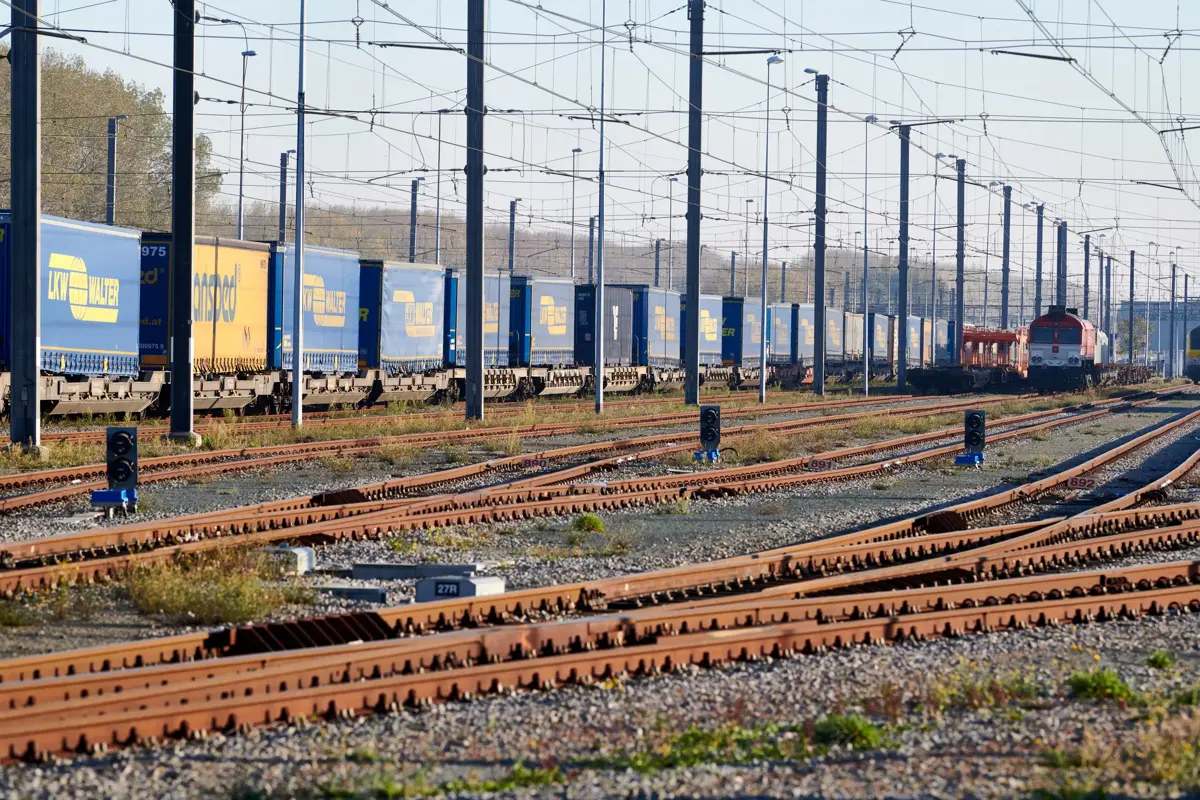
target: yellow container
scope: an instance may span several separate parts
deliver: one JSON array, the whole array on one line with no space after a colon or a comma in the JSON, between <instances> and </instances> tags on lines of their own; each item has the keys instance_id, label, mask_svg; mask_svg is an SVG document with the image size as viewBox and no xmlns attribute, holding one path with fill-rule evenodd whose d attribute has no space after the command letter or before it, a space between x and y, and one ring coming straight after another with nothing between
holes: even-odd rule
<instances>
[{"instance_id":1,"label":"yellow container","mask_svg":"<svg viewBox=\"0 0 1200 800\"><path fill-rule=\"evenodd\" d=\"M195 371L209 373L225 373L264 370L267 363L267 316L270 249L266 244L197 237L194 255L193 280L193 334Z\"/></svg>"}]
</instances>

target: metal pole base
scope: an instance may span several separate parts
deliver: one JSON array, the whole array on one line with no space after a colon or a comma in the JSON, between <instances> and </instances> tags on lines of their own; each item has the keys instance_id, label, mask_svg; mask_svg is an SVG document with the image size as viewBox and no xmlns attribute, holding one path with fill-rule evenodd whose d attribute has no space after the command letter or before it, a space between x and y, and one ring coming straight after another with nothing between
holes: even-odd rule
<instances>
[{"instance_id":1,"label":"metal pole base","mask_svg":"<svg viewBox=\"0 0 1200 800\"><path fill-rule=\"evenodd\" d=\"M193 431L185 432L172 432L168 434L168 440L177 443L183 443L192 448L199 448L202 444L202 437Z\"/></svg>"}]
</instances>

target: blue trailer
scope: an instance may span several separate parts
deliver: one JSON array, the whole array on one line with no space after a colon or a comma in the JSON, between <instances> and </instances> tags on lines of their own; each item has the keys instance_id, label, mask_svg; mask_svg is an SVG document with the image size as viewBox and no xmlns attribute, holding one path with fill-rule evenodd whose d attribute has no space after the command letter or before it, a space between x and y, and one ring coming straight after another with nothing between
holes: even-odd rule
<instances>
[{"instance_id":1,"label":"blue trailer","mask_svg":"<svg viewBox=\"0 0 1200 800\"><path fill-rule=\"evenodd\" d=\"M795 304L795 344L794 355L798 364L812 365L815 355L815 329L814 325L815 311L814 305L810 303Z\"/></svg>"},{"instance_id":2,"label":"blue trailer","mask_svg":"<svg viewBox=\"0 0 1200 800\"><path fill-rule=\"evenodd\" d=\"M40 369L44 372L73 376L137 376L139 365L140 303L140 232L43 215L41 222L41 251L40 280L42 288L40 343ZM9 311L12 262L12 213L5 211L0 214L0 358L6 369L11 367Z\"/></svg>"},{"instance_id":3,"label":"blue trailer","mask_svg":"<svg viewBox=\"0 0 1200 800\"><path fill-rule=\"evenodd\" d=\"M951 338L951 330L952 326L948 320L937 320L933 326L933 336L934 360L936 365L946 365L954 362Z\"/></svg>"},{"instance_id":4,"label":"blue trailer","mask_svg":"<svg viewBox=\"0 0 1200 800\"><path fill-rule=\"evenodd\" d=\"M869 357L872 364L878 366L889 365L894 362L896 349L895 318L885 314L874 312L870 312L868 316L868 342L870 349Z\"/></svg>"},{"instance_id":5,"label":"blue trailer","mask_svg":"<svg viewBox=\"0 0 1200 800\"><path fill-rule=\"evenodd\" d=\"M844 363L844 354L843 350L845 329L844 320L844 312L840 309L826 308L825 359L826 363L840 365Z\"/></svg>"},{"instance_id":6,"label":"blue trailer","mask_svg":"<svg viewBox=\"0 0 1200 800\"><path fill-rule=\"evenodd\" d=\"M549 278L517 276L511 279L509 341L510 365L524 367L559 367L573 364L575 351L574 338L575 282L568 278Z\"/></svg>"},{"instance_id":7,"label":"blue trailer","mask_svg":"<svg viewBox=\"0 0 1200 800\"><path fill-rule=\"evenodd\" d=\"M795 304L787 304L782 303L769 305L770 333L769 337L771 345L767 362L772 365L785 365L797 363L797 309Z\"/></svg>"},{"instance_id":8,"label":"blue trailer","mask_svg":"<svg viewBox=\"0 0 1200 800\"><path fill-rule=\"evenodd\" d=\"M760 366L761 321L762 307L761 301L757 299L737 297L724 297L723 302L722 345L722 364L727 365L734 365L746 368L756 368Z\"/></svg>"},{"instance_id":9,"label":"blue trailer","mask_svg":"<svg viewBox=\"0 0 1200 800\"><path fill-rule=\"evenodd\" d=\"M430 265L364 259L360 261L359 364L360 369L382 369L391 375L418 373L439 369L443 366L445 342L443 318L445 310L445 275L441 267Z\"/></svg>"},{"instance_id":10,"label":"blue trailer","mask_svg":"<svg viewBox=\"0 0 1200 800\"><path fill-rule=\"evenodd\" d=\"M636 328L634 290L629 287L605 285L604 302L604 366L630 366L636 364L635 333ZM574 365L579 366L595 366L595 347L596 325L594 284L584 284L575 286L574 343Z\"/></svg>"},{"instance_id":11,"label":"blue trailer","mask_svg":"<svg viewBox=\"0 0 1200 800\"><path fill-rule=\"evenodd\" d=\"M721 296L700 294L700 320L698 359L701 366L719 366L722 362L722 328L723 302ZM686 360L690 341L686 326L686 318L687 298L685 294L681 297L680 312L681 354Z\"/></svg>"},{"instance_id":12,"label":"blue trailer","mask_svg":"<svg viewBox=\"0 0 1200 800\"><path fill-rule=\"evenodd\" d=\"M483 314L484 366L488 368L509 366L510 277L506 274L485 272L483 284ZM462 368L466 366L466 282L464 270L446 269L446 312L445 325L446 345L444 353L447 365Z\"/></svg>"},{"instance_id":13,"label":"blue trailer","mask_svg":"<svg viewBox=\"0 0 1200 800\"><path fill-rule=\"evenodd\" d=\"M622 284L622 288L629 288L633 294L633 339L634 363L639 366L675 369L681 365L680 332L678 324L682 297L676 292L643 284Z\"/></svg>"},{"instance_id":14,"label":"blue trailer","mask_svg":"<svg viewBox=\"0 0 1200 800\"><path fill-rule=\"evenodd\" d=\"M924 318L912 315L907 315L907 326L908 366L919 367L924 366L922 355L923 351L923 343L922 339L924 327ZM899 349L899 342L897 342L897 361L900 356Z\"/></svg>"},{"instance_id":15,"label":"blue trailer","mask_svg":"<svg viewBox=\"0 0 1200 800\"><path fill-rule=\"evenodd\" d=\"M359 258L357 253L306 245L302 293L302 328L305 371L330 374L351 373L357 370L359 354L359 325L355 318L360 307L359 286ZM294 246L287 244L279 254L282 258L282 291L276 294L282 298L282 367L291 370L293 361L292 322L294 305L295 259Z\"/></svg>"}]
</instances>

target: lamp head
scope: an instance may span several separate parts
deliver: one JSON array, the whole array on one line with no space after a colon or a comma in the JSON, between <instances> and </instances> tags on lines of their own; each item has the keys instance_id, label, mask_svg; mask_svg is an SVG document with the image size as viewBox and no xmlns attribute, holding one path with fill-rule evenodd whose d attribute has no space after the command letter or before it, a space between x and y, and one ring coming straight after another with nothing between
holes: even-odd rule
<instances>
[{"instance_id":1,"label":"lamp head","mask_svg":"<svg viewBox=\"0 0 1200 800\"><path fill-rule=\"evenodd\" d=\"M1002 182L998 180L993 180L989 182L989 187L1002 185Z\"/></svg>"},{"instance_id":2,"label":"lamp head","mask_svg":"<svg viewBox=\"0 0 1200 800\"><path fill-rule=\"evenodd\" d=\"M937 152L934 157L937 159L940 159L945 158L946 153L945 155L943 152Z\"/></svg>"},{"instance_id":3,"label":"lamp head","mask_svg":"<svg viewBox=\"0 0 1200 800\"><path fill-rule=\"evenodd\" d=\"M573 148L571 152L575 154L581 153L582 152L582 148L576 147L577 148Z\"/></svg>"},{"instance_id":4,"label":"lamp head","mask_svg":"<svg viewBox=\"0 0 1200 800\"><path fill-rule=\"evenodd\" d=\"M781 63L783 62L783 58L779 54L774 54L769 57L766 62L768 66Z\"/></svg>"},{"instance_id":5,"label":"lamp head","mask_svg":"<svg viewBox=\"0 0 1200 800\"><path fill-rule=\"evenodd\" d=\"M242 57L253 57L257 55L254 50L246 50L241 52Z\"/></svg>"},{"instance_id":6,"label":"lamp head","mask_svg":"<svg viewBox=\"0 0 1200 800\"><path fill-rule=\"evenodd\" d=\"M817 69L811 68L805 68L804 71L807 74L819 75L820 74Z\"/></svg>"},{"instance_id":7,"label":"lamp head","mask_svg":"<svg viewBox=\"0 0 1200 800\"><path fill-rule=\"evenodd\" d=\"M864 121L867 123L873 123L877 121L876 115L872 114L866 117Z\"/></svg>"}]
</instances>

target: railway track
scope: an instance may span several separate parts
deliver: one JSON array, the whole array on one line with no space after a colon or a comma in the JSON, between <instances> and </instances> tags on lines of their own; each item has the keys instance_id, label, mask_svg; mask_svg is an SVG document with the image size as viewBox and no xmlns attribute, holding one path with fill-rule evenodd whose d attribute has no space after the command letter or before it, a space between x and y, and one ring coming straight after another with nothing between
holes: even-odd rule
<instances>
[{"instance_id":1,"label":"railway track","mask_svg":"<svg viewBox=\"0 0 1200 800\"><path fill-rule=\"evenodd\" d=\"M516 689L545 688L620 675L669 671L688 664L716 666L735 660L790 656L861 644L888 643L1044 625L1200 610L1200 561L1020 576L1021 570L1068 568L1141 548L1169 548L1200 541L1200 503L1147 506L1200 462L1198 449L1164 475L1082 514L969 530L970 516L1043 494L1200 419L1193 410L1088 461L994 496L948 506L935 512L815 542L718 562L577 585L513 592L508 595L269 625L0 662L0 729L0 746L10 759L37 759L182 736L191 737L274 722L351 716ZM567 618L516 624L515 619L567 613ZM443 627L444 634L414 636Z\"/></svg>"},{"instance_id":2,"label":"railway track","mask_svg":"<svg viewBox=\"0 0 1200 800\"><path fill-rule=\"evenodd\" d=\"M461 444L492 439L504 435L526 438L539 438L613 429L632 429L674 425L694 421L694 413L680 413L586 422L442 431L361 439L303 442L281 445L195 452L141 459L139 481L144 484L168 480L186 479L244 469L254 469L306 460L316 456L348 456L369 454L387 446ZM89 493L106 486L99 478L105 475L105 464L97 464L24 472L0 477L0 492L49 483L67 484L39 492L0 498L0 513L14 511ZM869 400L810 403L728 410L724 414L725 418L781 413L800 413L861 405L872 406L894 402L885 398ZM966 407L972 403L961 401L933 406L949 410ZM869 411L861 414L839 417L843 420L869 416ZM1003 402L1008 398L991 398L982 404ZM836 419L830 415L815 421Z\"/></svg>"},{"instance_id":3,"label":"railway track","mask_svg":"<svg viewBox=\"0 0 1200 800\"><path fill-rule=\"evenodd\" d=\"M567 482L600 469L692 448L692 443L678 443L672 435L568 447L529 456L516 456L341 492L186 517L48 537L12 544L0 552L0 592L8 593L45 587L60 580L100 580L142 564L193 554L222 544L259 545L282 540L327 541L336 539L378 537L412 529L544 515L661 503L692 495L758 490L763 479L769 484L816 482L858 476L957 451L959 445L950 445L891 460L791 476L786 475L811 464L811 457L690 476L671 476L660 479L611 482L605 485L572 485ZM518 468L525 459L541 462L589 453L633 450L629 455L616 455L475 491L412 497L413 493L482 474ZM1010 418L1003 425L1036 424L993 435L993 442L1031 434L1050 426L1083 422L1126 405L1113 399L1099 408L1068 413L1062 420L1037 421L1064 415L1064 409L1050 409ZM779 435L804 429L833 427L882 412L870 411L792 421L729 428L726 435L734 439L765 430ZM830 461L904 448L959 435L955 427L876 444L823 453L822 460ZM925 407L890 409L885 412L910 419L941 414L981 402L974 400ZM688 480L703 487L716 482L717 488L688 489Z\"/></svg>"},{"instance_id":4,"label":"railway track","mask_svg":"<svg viewBox=\"0 0 1200 800\"><path fill-rule=\"evenodd\" d=\"M305 412L305 426L319 428L367 422L384 424L397 422L444 419L448 413L460 412L466 407L461 402L432 411L422 411L399 414L349 414L343 411ZM291 428L291 414L276 414L246 417L222 417L210 423L195 425L195 432L202 435L217 426L231 426L240 433ZM585 410L590 407L590 400L561 403L508 403L489 406L488 417L507 417L525 413L531 409L539 414ZM50 431L42 434L43 442L72 443L103 443L105 435L103 429L75 431ZM606 400L607 407L650 406L683 403L681 397ZM704 396L704 402L755 402L757 397L747 392ZM169 427L163 423L141 424L137 425L142 436L165 436ZM825 406L835 407L856 402L852 397L844 400L823 401ZM912 395L886 395L894 401L916 397ZM773 392L768 396L777 399L782 393Z\"/></svg>"}]
</instances>

